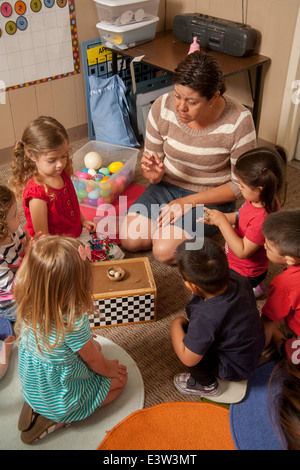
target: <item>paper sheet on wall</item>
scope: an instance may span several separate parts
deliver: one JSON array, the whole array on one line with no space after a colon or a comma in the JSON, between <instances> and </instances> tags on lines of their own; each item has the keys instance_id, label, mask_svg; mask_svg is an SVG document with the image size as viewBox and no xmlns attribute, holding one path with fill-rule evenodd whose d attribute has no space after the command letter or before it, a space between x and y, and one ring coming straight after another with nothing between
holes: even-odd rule
<instances>
[{"instance_id":1,"label":"paper sheet on wall","mask_svg":"<svg viewBox=\"0 0 300 470\"><path fill-rule=\"evenodd\" d=\"M74 0L26 0L18 1L12 0L0 1L0 88L9 90L47 81L78 73L80 72L77 34L75 14Z\"/></svg>"}]
</instances>

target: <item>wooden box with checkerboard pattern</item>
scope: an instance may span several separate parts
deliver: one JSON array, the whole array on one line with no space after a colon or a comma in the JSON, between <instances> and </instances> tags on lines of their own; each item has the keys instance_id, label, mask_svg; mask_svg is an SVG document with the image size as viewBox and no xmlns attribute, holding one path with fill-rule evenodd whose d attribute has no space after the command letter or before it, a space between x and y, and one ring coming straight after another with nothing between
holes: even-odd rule
<instances>
[{"instance_id":1,"label":"wooden box with checkerboard pattern","mask_svg":"<svg viewBox=\"0 0 300 470\"><path fill-rule=\"evenodd\" d=\"M149 260L145 257L136 258L98 262L92 263L94 281L93 290L93 299L96 310L94 314L89 315L89 319L91 328L97 328L135 323L147 322L156 320L156 287ZM116 281L111 281L106 273L114 266L119 267L125 271L125 275L123 279Z\"/></svg>"}]
</instances>

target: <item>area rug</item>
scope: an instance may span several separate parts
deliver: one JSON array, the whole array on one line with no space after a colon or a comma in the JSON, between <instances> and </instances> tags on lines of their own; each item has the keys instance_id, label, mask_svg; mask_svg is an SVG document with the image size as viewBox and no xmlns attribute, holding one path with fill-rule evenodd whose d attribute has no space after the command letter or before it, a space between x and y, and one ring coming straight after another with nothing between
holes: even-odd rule
<instances>
[{"instance_id":1,"label":"area rug","mask_svg":"<svg viewBox=\"0 0 300 470\"><path fill-rule=\"evenodd\" d=\"M272 371L275 365L274 360L257 368L254 374L248 383L248 389L245 398L241 403L230 406L230 426L233 439L237 450L283 450L283 446L277 431L274 427L271 417L273 399L272 401L271 397L268 382Z\"/></svg>"},{"instance_id":2,"label":"area rug","mask_svg":"<svg viewBox=\"0 0 300 470\"><path fill-rule=\"evenodd\" d=\"M26 445L21 441L18 426L19 415L23 404L23 400L21 395L17 364L18 347L14 346L11 355L8 371L0 383L0 449L5 450L96 450L100 440L104 438L107 432L127 416L144 407L144 383L139 370L134 360L119 346L110 340L102 337L97 336L105 356L110 359L118 358L120 362L127 366L128 374L128 381L122 394L113 402L97 411L87 419L80 422L73 423L68 427L57 431L30 445Z\"/></svg>"},{"instance_id":3,"label":"area rug","mask_svg":"<svg viewBox=\"0 0 300 470\"><path fill-rule=\"evenodd\" d=\"M100 444L97 449L101 451L108 450L236 450L230 431L229 416L229 410L216 404L193 402L168 402L134 412L114 427Z\"/></svg>"}]
</instances>

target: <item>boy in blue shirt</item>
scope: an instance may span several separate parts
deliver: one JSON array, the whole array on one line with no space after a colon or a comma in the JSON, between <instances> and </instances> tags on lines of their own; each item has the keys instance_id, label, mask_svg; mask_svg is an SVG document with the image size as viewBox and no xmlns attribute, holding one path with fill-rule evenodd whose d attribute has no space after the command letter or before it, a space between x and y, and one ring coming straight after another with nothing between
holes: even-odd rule
<instances>
[{"instance_id":1,"label":"boy in blue shirt","mask_svg":"<svg viewBox=\"0 0 300 470\"><path fill-rule=\"evenodd\" d=\"M249 379L257 366L264 347L265 339L264 330L257 307L252 288L248 280L236 273L230 273L226 256L222 248L212 240L205 237L203 247L198 250L188 247L189 240L184 242L177 248L176 254L177 264L187 288L194 294L186 309L187 317L178 317L172 322L170 330L173 347L179 359L189 369L188 373L177 374L174 379L175 386L181 393L203 396L219 396L221 391L216 377L231 381L241 381Z\"/></svg>"}]
</instances>

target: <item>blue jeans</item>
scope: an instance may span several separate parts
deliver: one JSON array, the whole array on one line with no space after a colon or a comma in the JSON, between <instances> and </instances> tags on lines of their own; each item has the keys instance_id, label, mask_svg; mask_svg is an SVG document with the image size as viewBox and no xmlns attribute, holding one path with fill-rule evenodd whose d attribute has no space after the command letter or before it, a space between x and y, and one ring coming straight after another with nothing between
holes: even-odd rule
<instances>
[{"instance_id":1,"label":"blue jeans","mask_svg":"<svg viewBox=\"0 0 300 470\"><path fill-rule=\"evenodd\" d=\"M9 301L0 302L0 316L12 322L16 322L17 304L13 301L9 300Z\"/></svg>"}]
</instances>

